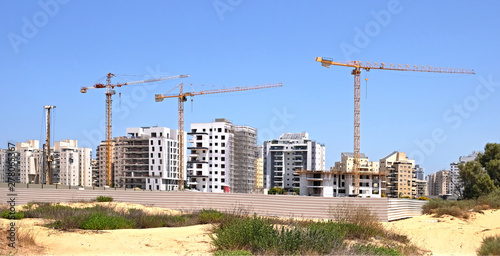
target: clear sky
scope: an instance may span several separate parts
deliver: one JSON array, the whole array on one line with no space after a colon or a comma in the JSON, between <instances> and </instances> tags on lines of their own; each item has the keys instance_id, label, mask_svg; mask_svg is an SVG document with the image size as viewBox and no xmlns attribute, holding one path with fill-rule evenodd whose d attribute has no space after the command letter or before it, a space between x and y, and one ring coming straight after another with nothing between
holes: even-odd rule
<instances>
[{"instance_id":1,"label":"clear sky","mask_svg":"<svg viewBox=\"0 0 500 256\"><path fill-rule=\"evenodd\" d=\"M313 60L318 56L331 57L339 61L354 60L475 69L476 75L405 72L378 70L362 73L361 126L361 151L376 161L395 150L406 152L426 169L427 174L449 167L449 163L476 150L482 150L487 142L500 142L500 67L498 47L500 43L500 1L316 1L287 1L225 0L193 1L117 1L40 0L36 1L1 1L0 6L0 99L3 106L0 139L0 148L7 148L7 142L18 142L30 139L44 140L44 105L56 105L53 127L55 140L76 139L80 145L95 148L104 135L105 97L103 88L80 94L80 88L100 82L107 73L122 74L111 80L117 83L167 75L190 74L191 78L122 87L114 98L113 136L123 136L127 127L154 126L177 127L177 101L170 98L159 104L154 101L154 94L166 92L181 82L197 90L283 82L284 87L195 97L193 102L186 102L185 126L187 131L192 122L211 122L216 118L227 118L235 124L252 126L260 131L258 142L279 137L282 132L308 132L311 139L326 145L326 162L328 167L339 161L341 152L353 152L353 79L350 68L332 66L329 70Z\"/></svg>"}]
</instances>

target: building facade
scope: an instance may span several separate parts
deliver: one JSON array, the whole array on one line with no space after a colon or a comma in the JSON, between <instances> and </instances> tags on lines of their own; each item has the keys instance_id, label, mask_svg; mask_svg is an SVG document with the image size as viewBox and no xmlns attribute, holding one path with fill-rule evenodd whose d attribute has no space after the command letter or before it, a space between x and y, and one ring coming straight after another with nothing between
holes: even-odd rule
<instances>
[{"instance_id":1,"label":"building facade","mask_svg":"<svg viewBox=\"0 0 500 256\"><path fill-rule=\"evenodd\" d=\"M308 170L312 171L319 170L325 170L325 146L309 139L308 133L285 133L280 136L278 140L265 141L263 146L264 164L264 187L267 189L278 187L282 188L288 191L292 191L296 188L300 188L300 178L298 172L300 170Z\"/></svg>"},{"instance_id":2,"label":"building facade","mask_svg":"<svg viewBox=\"0 0 500 256\"><path fill-rule=\"evenodd\" d=\"M192 138L188 141L191 145L188 147L189 153L189 157L187 165L188 179L188 184L192 190L207 192L223 193L223 192L246 193L251 193L255 187L255 172L257 129L247 126L237 126L225 119L215 119L215 122L205 123L195 123L191 124L191 130L188 134Z\"/></svg>"},{"instance_id":3,"label":"building facade","mask_svg":"<svg viewBox=\"0 0 500 256\"><path fill-rule=\"evenodd\" d=\"M263 158L263 145L258 145L257 148L256 152L255 165L255 189L257 193L259 193L263 192L264 187L264 183Z\"/></svg>"},{"instance_id":4,"label":"building facade","mask_svg":"<svg viewBox=\"0 0 500 256\"><path fill-rule=\"evenodd\" d=\"M428 175L427 181L428 183L428 195L431 196L439 196L450 195L450 171L448 170L442 170L432 174Z\"/></svg>"},{"instance_id":5,"label":"building facade","mask_svg":"<svg viewBox=\"0 0 500 256\"><path fill-rule=\"evenodd\" d=\"M387 174L386 179L387 185L386 196L396 198L401 197L405 197L416 198L417 194L417 182L415 164L415 160L408 158L404 152L395 151L380 160L380 169Z\"/></svg>"},{"instance_id":6,"label":"building facade","mask_svg":"<svg viewBox=\"0 0 500 256\"><path fill-rule=\"evenodd\" d=\"M127 136L117 137L113 138L112 154L113 158L112 167L112 176L113 185L117 187L134 188L168 191L178 190L178 182L180 175L179 163L180 159L178 140L178 131L164 127L139 127L139 128L126 128ZM99 185L104 185L107 181L106 161L107 157L106 150L106 143L102 142L97 151L97 162Z\"/></svg>"}]
</instances>

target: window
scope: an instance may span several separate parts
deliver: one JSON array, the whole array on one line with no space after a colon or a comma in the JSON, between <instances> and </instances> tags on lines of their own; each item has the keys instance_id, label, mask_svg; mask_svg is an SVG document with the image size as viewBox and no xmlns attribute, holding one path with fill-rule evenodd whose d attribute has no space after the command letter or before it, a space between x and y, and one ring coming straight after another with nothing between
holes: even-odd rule
<instances>
[{"instance_id":1,"label":"window","mask_svg":"<svg viewBox=\"0 0 500 256\"><path fill-rule=\"evenodd\" d=\"M225 178L221 178L221 182L225 182Z\"/></svg>"},{"instance_id":2,"label":"window","mask_svg":"<svg viewBox=\"0 0 500 256\"><path fill-rule=\"evenodd\" d=\"M221 168L225 168L225 164L221 164Z\"/></svg>"},{"instance_id":3,"label":"window","mask_svg":"<svg viewBox=\"0 0 500 256\"><path fill-rule=\"evenodd\" d=\"M206 181L205 177L204 179L203 177L202 181Z\"/></svg>"},{"instance_id":4,"label":"window","mask_svg":"<svg viewBox=\"0 0 500 256\"><path fill-rule=\"evenodd\" d=\"M161 158L161 154L159 152L158 154L158 158Z\"/></svg>"},{"instance_id":5,"label":"window","mask_svg":"<svg viewBox=\"0 0 500 256\"><path fill-rule=\"evenodd\" d=\"M153 141L151 139L150 144L153 145Z\"/></svg>"},{"instance_id":6,"label":"window","mask_svg":"<svg viewBox=\"0 0 500 256\"><path fill-rule=\"evenodd\" d=\"M162 164L162 159L160 159L159 162L159 164Z\"/></svg>"},{"instance_id":7,"label":"window","mask_svg":"<svg viewBox=\"0 0 500 256\"><path fill-rule=\"evenodd\" d=\"M225 135L222 135L221 138L223 141L225 139Z\"/></svg>"},{"instance_id":8,"label":"window","mask_svg":"<svg viewBox=\"0 0 500 256\"><path fill-rule=\"evenodd\" d=\"M225 161L225 157L221 157L221 161Z\"/></svg>"},{"instance_id":9,"label":"window","mask_svg":"<svg viewBox=\"0 0 500 256\"><path fill-rule=\"evenodd\" d=\"M202 188L206 188L206 185L203 185Z\"/></svg>"},{"instance_id":10,"label":"window","mask_svg":"<svg viewBox=\"0 0 500 256\"><path fill-rule=\"evenodd\" d=\"M161 166L158 166L158 170L160 171L161 170Z\"/></svg>"},{"instance_id":11,"label":"window","mask_svg":"<svg viewBox=\"0 0 500 256\"><path fill-rule=\"evenodd\" d=\"M152 149L153 153L155 150L155 148L153 146Z\"/></svg>"},{"instance_id":12,"label":"window","mask_svg":"<svg viewBox=\"0 0 500 256\"><path fill-rule=\"evenodd\" d=\"M209 139L212 139L212 136L209 136Z\"/></svg>"},{"instance_id":13,"label":"window","mask_svg":"<svg viewBox=\"0 0 500 256\"><path fill-rule=\"evenodd\" d=\"M218 174L218 171L215 171L215 174Z\"/></svg>"},{"instance_id":14,"label":"window","mask_svg":"<svg viewBox=\"0 0 500 256\"><path fill-rule=\"evenodd\" d=\"M218 157L215 157L215 160L218 160Z\"/></svg>"},{"instance_id":15,"label":"window","mask_svg":"<svg viewBox=\"0 0 500 256\"><path fill-rule=\"evenodd\" d=\"M219 136L215 135L215 139L218 139L218 137Z\"/></svg>"},{"instance_id":16,"label":"window","mask_svg":"<svg viewBox=\"0 0 500 256\"><path fill-rule=\"evenodd\" d=\"M151 132L151 137L156 137L156 133L154 131L152 134Z\"/></svg>"},{"instance_id":17,"label":"window","mask_svg":"<svg viewBox=\"0 0 500 256\"><path fill-rule=\"evenodd\" d=\"M225 171L223 171L222 170L221 175L225 175Z\"/></svg>"},{"instance_id":18,"label":"window","mask_svg":"<svg viewBox=\"0 0 500 256\"><path fill-rule=\"evenodd\" d=\"M218 146L218 143L216 141L215 146Z\"/></svg>"},{"instance_id":19,"label":"window","mask_svg":"<svg viewBox=\"0 0 500 256\"><path fill-rule=\"evenodd\" d=\"M218 181L218 178L215 178L215 181Z\"/></svg>"},{"instance_id":20,"label":"window","mask_svg":"<svg viewBox=\"0 0 500 256\"><path fill-rule=\"evenodd\" d=\"M161 145L161 140L158 140L158 145Z\"/></svg>"},{"instance_id":21,"label":"window","mask_svg":"<svg viewBox=\"0 0 500 256\"><path fill-rule=\"evenodd\" d=\"M221 143L221 146L224 147L225 147L225 143Z\"/></svg>"},{"instance_id":22,"label":"window","mask_svg":"<svg viewBox=\"0 0 500 256\"><path fill-rule=\"evenodd\" d=\"M150 170L153 170L153 166L150 166Z\"/></svg>"},{"instance_id":23,"label":"window","mask_svg":"<svg viewBox=\"0 0 500 256\"><path fill-rule=\"evenodd\" d=\"M216 190L218 187L218 185L215 185Z\"/></svg>"},{"instance_id":24,"label":"window","mask_svg":"<svg viewBox=\"0 0 500 256\"><path fill-rule=\"evenodd\" d=\"M225 150L221 150L221 153L224 154L225 154Z\"/></svg>"},{"instance_id":25,"label":"window","mask_svg":"<svg viewBox=\"0 0 500 256\"><path fill-rule=\"evenodd\" d=\"M162 151L162 147L159 147L159 151Z\"/></svg>"},{"instance_id":26,"label":"window","mask_svg":"<svg viewBox=\"0 0 500 256\"><path fill-rule=\"evenodd\" d=\"M209 146L212 146L212 143L209 143Z\"/></svg>"},{"instance_id":27,"label":"window","mask_svg":"<svg viewBox=\"0 0 500 256\"><path fill-rule=\"evenodd\" d=\"M153 160L155 159L152 159L152 163L153 165L155 161Z\"/></svg>"},{"instance_id":28,"label":"window","mask_svg":"<svg viewBox=\"0 0 500 256\"><path fill-rule=\"evenodd\" d=\"M209 160L212 160L212 157L209 157Z\"/></svg>"},{"instance_id":29,"label":"window","mask_svg":"<svg viewBox=\"0 0 500 256\"><path fill-rule=\"evenodd\" d=\"M209 181L212 181L212 178L209 178Z\"/></svg>"},{"instance_id":30,"label":"window","mask_svg":"<svg viewBox=\"0 0 500 256\"><path fill-rule=\"evenodd\" d=\"M218 164L215 164L215 167L218 167Z\"/></svg>"},{"instance_id":31,"label":"window","mask_svg":"<svg viewBox=\"0 0 500 256\"><path fill-rule=\"evenodd\" d=\"M150 153L150 157L153 158L153 153Z\"/></svg>"},{"instance_id":32,"label":"window","mask_svg":"<svg viewBox=\"0 0 500 256\"><path fill-rule=\"evenodd\" d=\"M218 150L213 151L216 153L218 153Z\"/></svg>"},{"instance_id":33,"label":"window","mask_svg":"<svg viewBox=\"0 0 500 256\"><path fill-rule=\"evenodd\" d=\"M160 133L160 137L164 136L163 135L161 131Z\"/></svg>"},{"instance_id":34,"label":"window","mask_svg":"<svg viewBox=\"0 0 500 256\"><path fill-rule=\"evenodd\" d=\"M218 132L222 132L222 129L220 128L218 128Z\"/></svg>"}]
</instances>

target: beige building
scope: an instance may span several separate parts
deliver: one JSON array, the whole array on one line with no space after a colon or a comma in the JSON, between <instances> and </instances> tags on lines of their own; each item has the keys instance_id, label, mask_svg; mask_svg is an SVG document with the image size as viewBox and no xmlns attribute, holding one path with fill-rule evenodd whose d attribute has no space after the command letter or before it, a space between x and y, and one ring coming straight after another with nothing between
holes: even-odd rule
<instances>
[{"instance_id":1,"label":"beige building","mask_svg":"<svg viewBox=\"0 0 500 256\"><path fill-rule=\"evenodd\" d=\"M423 196L427 197L428 196L427 181L423 180L417 180L416 183L416 192L417 190L416 198L422 197Z\"/></svg>"},{"instance_id":2,"label":"beige building","mask_svg":"<svg viewBox=\"0 0 500 256\"><path fill-rule=\"evenodd\" d=\"M415 160L408 158L404 152L395 151L380 160L380 169L387 173L386 182L387 180L387 192L386 196L395 198L407 196L411 198L416 198L417 194L417 186L416 177Z\"/></svg>"},{"instance_id":3,"label":"beige building","mask_svg":"<svg viewBox=\"0 0 500 256\"><path fill-rule=\"evenodd\" d=\"M450 171L446 170L442 170L432 174L428 175L428 192L429 196L439 196L452 194L450 192Z\"/></svg>"},{"instance_id":4,"label":"beige building","mask_svg":"<svg viewBox=\"0 0 500 256\"><path fill-rule=\"evenodd\" d=\"M261 145L257 146L255 164L255 193L259 193L263 192L264 185L263 178L263 147L264 146Z\"/></svg>"},{"instance_id":5,"label":"beige building","mask_svg":"<svg viewBox=\"0 0 500 256\"><path fill-rule=\"evenodd\" d=\"M370 162L368 157L362 153L360 155L359 194L355 194L353 169L354 161L354 153L341 153L341 162L336 162L334 167L330 170L332 174L333 182L333 197L367 197L380 198L383 193L385 193L385 173L379 169L379 163L375 161Z\"/></svg>"}]
</instances>

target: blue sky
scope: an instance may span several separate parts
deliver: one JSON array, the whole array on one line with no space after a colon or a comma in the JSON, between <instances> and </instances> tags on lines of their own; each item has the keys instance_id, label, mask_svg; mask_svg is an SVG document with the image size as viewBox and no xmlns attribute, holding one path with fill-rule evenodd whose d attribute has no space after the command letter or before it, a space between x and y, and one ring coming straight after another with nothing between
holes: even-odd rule
<instances>
[{"instance_id":1,"label":"blue sky","mask_svg":"<svg viewBox=\"0 0 500 256\"><path fill-rule=\"evenodd\" d=\"M0 6L0 99L4 107L1 121L0 148L5 148L7 143L36 139L43 140L44 104L56 105L54 121L54 140L77 139L82 146L95 147L104 136L105 95L102 89L79 93L81 86L91 86L109 72L133 76L117 76L112 82L139 80L166 75L190 74L191 78L151 84L134 85L120 88L121 99L114 97L114 136L123 136L127 127L154 126L177 127L177 101L172 99L159 103L154 102L154 94L166 92L181 82L200 90L281 82L285 87L195 97L193 103L186 101L186 130L192 122L208 122L216 118L227 118L236 124L253 126L259 130L259 143L277 137L284 132L309 132L310 138L326 145L328 167L339 161L341 152L351 152L353 147L353 79L350 68L340 67L325 68L313 60L318 56L331 57L338 61L355 60L474 69L477 75L442 74L377 70L362 73L361 151L376 161L395 150L406 152L431 173L449 167L449 163L474 150L481 150L487 142L500 142L500 84L498 53L500 20L498 16L500 1L445 1L421 3L417 1L260 1L238 0L182 1L108 1L41 0L37 1L1 1Z\"/></svg>"}]
</instances>

